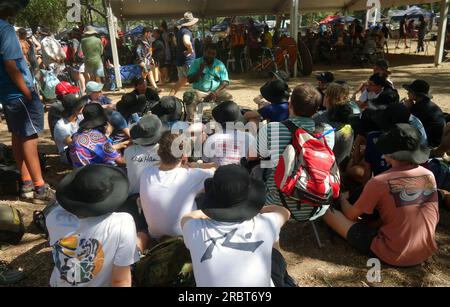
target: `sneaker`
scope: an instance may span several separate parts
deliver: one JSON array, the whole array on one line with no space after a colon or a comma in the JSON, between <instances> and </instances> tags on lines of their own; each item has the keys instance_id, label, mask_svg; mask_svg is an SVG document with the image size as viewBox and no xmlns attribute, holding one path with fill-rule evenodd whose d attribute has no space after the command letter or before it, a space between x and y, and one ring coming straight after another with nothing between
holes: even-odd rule
<instances>
[{"instance_id":1,"label":"sneaker","mask_svg":"<svg viewBox=\"0 0 450 307\"><path fill-rule=\"evenodd\" d=\"M8 269L5 265L0 265L0 285L9 285L14 284L22 280L25 276L23 272L15 270Z\"/></svg>"},{"instance_id":2,"label":"sneaker","mask_svg":"<svg viewBox=\"0 0 450 307\"><path fill-rule=\"evenodd\" d=\"M36 204L46 204L55 199L55 192L46 184L44 187L40 188L40 191L34 191L33 203Z\"/></svg>"}]
</instances>

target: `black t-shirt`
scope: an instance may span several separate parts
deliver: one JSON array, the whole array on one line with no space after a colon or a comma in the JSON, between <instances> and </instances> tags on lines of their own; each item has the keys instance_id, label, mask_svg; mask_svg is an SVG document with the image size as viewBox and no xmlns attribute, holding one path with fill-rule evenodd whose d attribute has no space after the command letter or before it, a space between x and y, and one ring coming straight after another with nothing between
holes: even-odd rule
<instances>
[{"instance_id":1,"label":"black t-shirt","mask_svg":"<svg viewBox=\"0 0 450 307\"><path fill-rule=\"evenodd\" d=\"M439 146L442 140L443 130L446 123L444 114L440 107L438 106L430 100L428 99L422 101L415 104L411 109L411 114L419 118L423 125L427 135L428 143L430 146L435 147Z\"/></svg>"}]
</instances>

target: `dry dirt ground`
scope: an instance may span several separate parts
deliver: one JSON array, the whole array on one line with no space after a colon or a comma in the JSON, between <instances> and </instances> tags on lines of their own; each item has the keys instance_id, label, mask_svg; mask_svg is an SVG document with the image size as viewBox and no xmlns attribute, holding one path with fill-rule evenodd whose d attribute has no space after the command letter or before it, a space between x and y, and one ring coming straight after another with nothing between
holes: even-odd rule
<instances>
[{"instance_id":1,"label":"dry dirt ground","mask_svg":"<svg viewBox=\"0 0 450 307\"><path fill-rule=\"evenodd\" d=\"M284 227L281 233L281 246L288 263L288 270L301 286L321 286L325 287L356 286L360 287L377 286L450 286L450 216L448 212L441 211L441 216L437 231L438 252L428 261L419 266L411 268L394 268L382 264L381 283L371 283L366 280L368 258L357 253L341 239L330 232L320 220L317 224L318 231L325 246L320 249L316 243L311 225L291 222ZM1 246L0 251L0 261L4 261L14 268L21 268L28 277L15 286L47 286L53 265L50 247L31 223L33 211L41 208L32 204L18 201L14 199L2 199L0 203L12 204L24 213L27 232L19 246ZM391 63L394 83L400 88L402 84L417 78L426 79L431 85L435 101L446 111L450 111L450 64L434 69L432 57L394 54L388 57ZM265 81L262 77L232 75L232 83L230 90L239 104L246 107L254 108L253 98L258 94L259 88ZM47 129L40 141L39 149L47 155L47 165L45 175L46 180L54 187L68 171L60 164L52 141ZM338 80L347 80L354 89L370 75L370 70L354 68L339 63L332 66L317 66L315 71L330 70L334 72ZM10 140L4 123L0 123L0 142L9 144ZM305 82L315 82L313 77L292 80L291 86ZM115 93L110 95L118 100L119 94ZM404 90L399 89L403 98L406 94ZM167 86L163 94L168 92Z\"/></svg>"}]
</instances>

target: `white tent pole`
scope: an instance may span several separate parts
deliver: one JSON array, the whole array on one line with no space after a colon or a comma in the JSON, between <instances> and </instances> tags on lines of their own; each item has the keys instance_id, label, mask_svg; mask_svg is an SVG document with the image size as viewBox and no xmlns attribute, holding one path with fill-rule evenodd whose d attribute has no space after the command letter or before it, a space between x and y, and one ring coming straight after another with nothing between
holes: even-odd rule
<instances>
[{"instance_id":1,"label":"white tent pole","mask_svg":"<svg viewBox=\"0 0 450 307\"><path fill-rule=\"evenodd\" d=\"M118 89L122 88L122 81L120 71L120 64L119 59L116 39L117 33L114 22L114 17L111 6L111 2L109 1L108 0L107 9L107 14L108 26L112 51L113 58L113 62L115 75L115 79L116 85Z\"/></svg>"},{"instance_id":2,"label":"white tent pole","mask_svg":"<svg viewBox=\"0 0 450 307\"><path fill-rule=\"evenodd\" d=\"M438 36L436 47L435 58L435 66L439 66L442 62L444 47L446 35L446 31L448 19L447 16L449 12L449 0L441 0L440 17Z\"/></svg>"},{"instance_id":3,"label":"white tent pole","mask_svg":"<svg viewBox=\"0 0 450 307\"><path fill-rule=\"evenodd\" d=\"M292 4L291 17L290 19L291 23L291 32L292 36L297 44L298 42L298 24L299 18L298 20L299 6L299 0L292 0ZM298 75L297 62L295 62L293 76L295 79Z\"/></svg>"}]
</instances>

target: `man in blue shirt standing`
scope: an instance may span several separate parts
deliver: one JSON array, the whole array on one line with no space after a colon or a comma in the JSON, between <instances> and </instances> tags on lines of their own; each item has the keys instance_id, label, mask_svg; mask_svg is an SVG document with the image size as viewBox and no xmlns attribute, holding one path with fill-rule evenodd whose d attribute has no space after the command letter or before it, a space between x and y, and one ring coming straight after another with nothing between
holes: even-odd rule
<instances>
[{"instance_id":1,"label":"man in blue shirt standing","mask_svg":"<svg viewBox=\"0 0 450 307\"><path fill-rule=\"evenodd\" d=\"M217 45L211 44L204 47L204 56L194 61L191 66L188 73L188 81L193 84L193 88L195 92L195 98L193 103L187 106L188 117L189 121L193 119L194 112L197 105L202 102L212 102L219 103L232 100L233 96L224 90L230 83L227 70L223 62L217 59Z\"/></svg>"},{"instance_id":2,"label":"man in blue shirt standing","mask_svg":"<svg viewBox=\"0 0 450 307\"><path fill-rule=\"evenodd\" d=\"M22 180L21 193L23 198L33 199L34 203L45 203L55 196L43 180L37 147L38 141L38 134L44 130L44 110L38 94L34 88L33 79L25 60L17 37L14 28L7 20L13 17L28 4L28 0L14 1L7 0L0 3L0 101L3 105L8 128L12 135L12 144L14 155L18 168L21 172Z\"/></svg>"},{"instance_id":3,"label":"man in blue shirt standing","mask_svg":"<svg viewBox=\"0 0 450 307\"><path fill-rule=\"evenodd\" d=\"M178 21L179 26L179 30L177 34L177 43L176 60L176 64L178 72L178 81L170 92L170 96L175 96L180 89L185 85L188 80L188 72L190 67L196 58L195 54L194 45L194 39L192 31L192 27L200 20L198 18L194 18L193 14L190 12L186 12L183 18Z\"/></svg>"}]
</instances>

